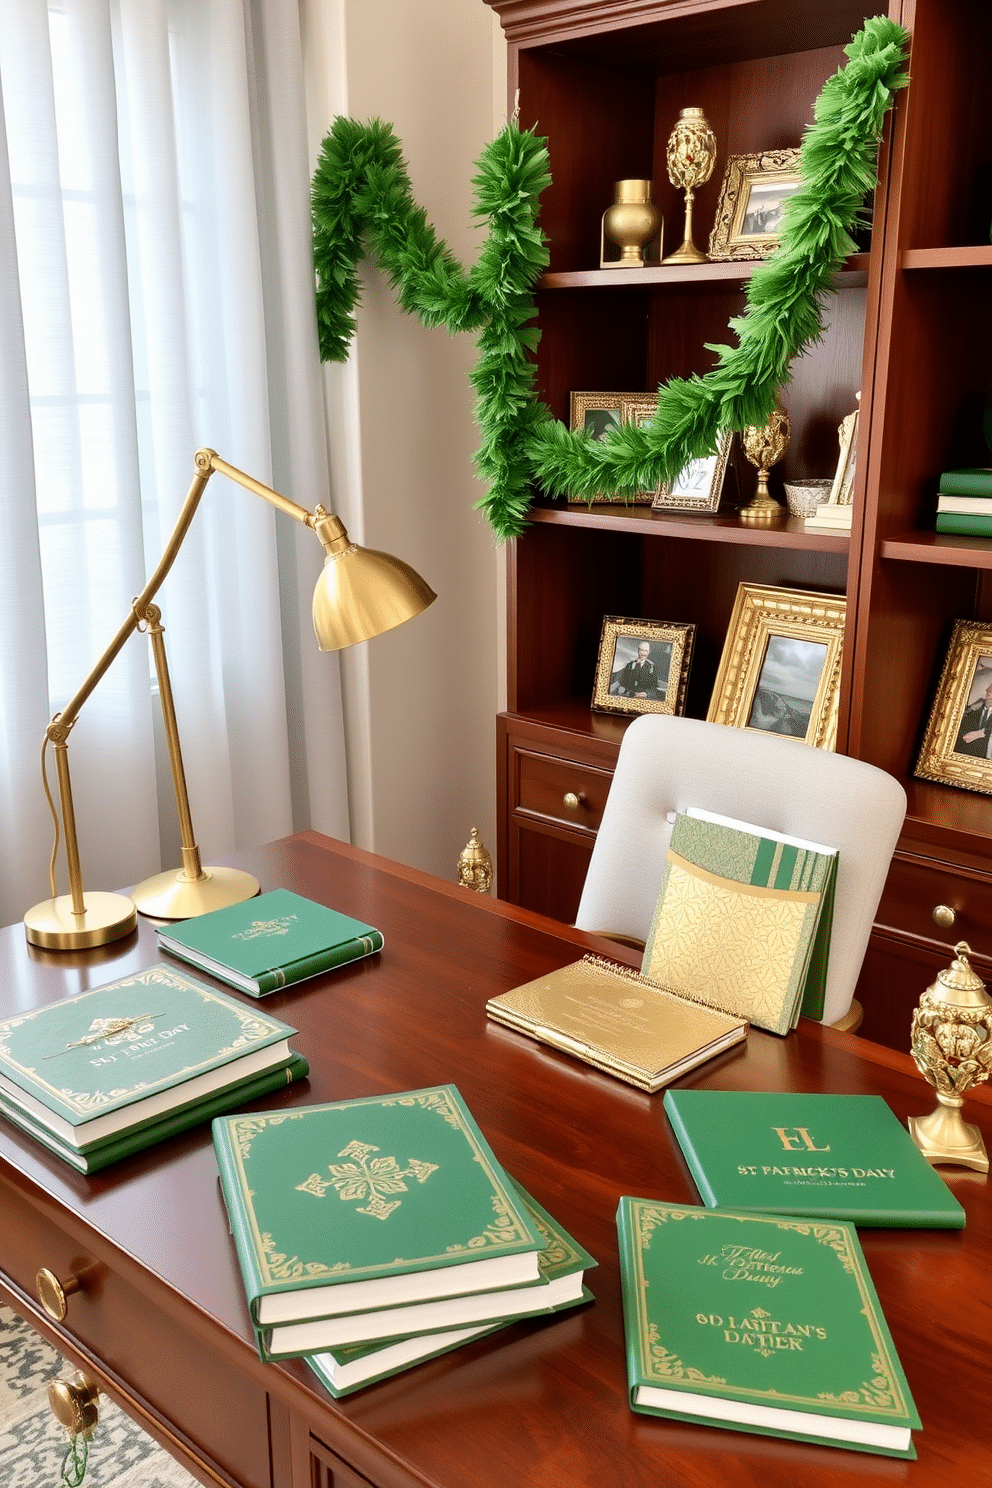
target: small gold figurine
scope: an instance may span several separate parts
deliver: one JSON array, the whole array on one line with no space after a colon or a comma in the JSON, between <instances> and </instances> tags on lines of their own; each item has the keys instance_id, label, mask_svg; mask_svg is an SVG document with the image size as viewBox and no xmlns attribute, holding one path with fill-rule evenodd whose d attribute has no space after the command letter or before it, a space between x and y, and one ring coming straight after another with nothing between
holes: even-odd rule
<instances>
[{"instance_id":1,"label":"small gold figurine","mask_svg":"<svg viewBox=\"0 0 992 1488\"><path fill-rule=\"evenodd\" d=\"M477 828L473 826L469 840L458 857L458 884L481 893L489 893L493 880L493 864L491 856L479 837Z\"/></svg>"},{"instance_id":2,"label":"small gold figurine","mask_svg":"<svg viewBox=\"0 0 992 1488\"><path fill-rule=\"evenodd\" d=\"M938 1104L929 1116L909 1118L908 1127L915 1143L932 1164L951 1164L989 1172L989 1159L978 1127L964 1122L961 1113L965 1092L987 1080L992 1072L992 1000L969 963L970 947L963 941L955 945L955 961L939 973L934 983L922 994L911 1024L911 1054L923 1077L936 1089Z\"/></svg>"},{"instance_id":3,"label":"small gold figurine","mask_svg":"<svg viewBox=\"0 0 992 1488\"><path fill-rule=\"evenodd\" d=\"M661 245L659 235L663 225L661 214L652 201L652 181L642 179L625 179L615 183L614 202L603 215L601 227L600 267L643 267L645 263L644 251L650 244L655 254L655 261L660 257ZM619 260L607 256L606 247L607 239L621 249Z\"/></svg>"},{"instance_id":4,"label":"small gold figurine","mask_svg":"<svg viewBox=\"0 0 992 1488\"><path fill-rule=\"evenodd\" d=\"M714 134L704 115L703 108L689 107L681 110L679 118L669 138L667 146L667 162L669 178L673 186L685 190L685 217L684 238L681 247L662 261L667 264L680 263L701 263L709 261L709 255L695 246L692 239L692 210L695 189L707 182L712 174L716 159L716 143Z\"/></svg>"},{"instance_id":5,"label":"small gold figurine","mask_svg":"<svg viewBox=\"0 0 992 1488\"><path fill-rule=\"evenodd\" d=\"M791 433L791 425L787 412L779 405L764 425L746 427L741 437L746 459L758 469L758 479L755 493L750 502L740 509L739 516L749 519L768 519L780 516L784 509L768 491L768 471L782 459L788 447Z\"/></svg>"}]
</instances>

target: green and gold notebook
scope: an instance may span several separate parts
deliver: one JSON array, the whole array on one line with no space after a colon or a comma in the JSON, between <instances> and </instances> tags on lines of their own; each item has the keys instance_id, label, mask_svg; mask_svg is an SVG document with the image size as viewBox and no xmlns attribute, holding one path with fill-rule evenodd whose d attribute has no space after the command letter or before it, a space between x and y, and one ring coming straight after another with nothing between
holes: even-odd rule
<instances>
[{"instance_id":1,"label":"green and gold notebook","mask_svg":"<svg viewBox=\"0 0 992 1488\"><path fill-rule=\"evenodd\" d=\"M292 1053L288 1041L296 1029L204 984L163 963L99 987L0 1022L0 1108L8 1118L83 1171L91 1171L199 1121L207 1119L305 1074L307 1062Z\"/></svg>"},{"instance_id":2,"label":"green and gold notebook","mask_svg":"<svg viewBox=\"0 0 992 1488\"><path fill-rule=\"evenodd\" d=\"M254 1325L263 1332L326 1318L487 1291L533 1286L540 1280L541 1235L453 1085L368 1097L243 1118L229 1117L213 1122L213 1135L224 1197ZM296 1351L313 1352L310 1340Z\"/></svg>"},{"instance_id":3,"label":"green and gold notebook","mask_svg":"<svg viewBox=\"0 0 992 1488\"><path fill-rule=\"evenodd\" d=\"M916 1458L910 1432L921 1425L854 1228L840 1221L813 1223L801 1219L679 1206L642 1198L621 1198L618 1222L630 1402L635 1411L729 1429L779 1436L896 1457Z\"/></svg>"},{"instance_id":4,"label":"green and gold notebook","mask_svg":"<svg viewBox=\"0 0 992 1488\"><path fill-rule=\"evenodd\" d=\"M504 1297L504 1311L500 1314L495 1298L501 1294L481 1294L475 1301L490 1305L489 1319L469 1326L451 1326L407 1336L334 1347L307 1356L307 1362L334 1396L344 1395L460 1345L527 1317L568 1310L594 1299L584 1284L584 1271L598 1263L519 1184L513 1184L541 1234L544 1246L538 1257L541 1282L535 1287L519 1288ZM422 1310L418 1308L398 1308L393 1313L404 1314ZM454 1304L467 1299L451 1299Z\"/></svg>"},{"instance_id":5,"label":"green and gold notebook","mask_svg":"<svg viewBox=\"0 0 992 1488\"><path fill-rule=\"evenodd\" d=\"M277 889L244 902L160 929L157 935L161 948L249 994L259 997L379 951L384 944L380 930L285 889Z\"/></svg>"},{"instance_id":6,"label":"green and gold notebook","mask_svg":"<svg viewBox=\"0 0 992 1488\"><path fill-rule=\"evenodd\" d=\"M671 1090L664 1097L665 1110L706 1206L843 1219L865 1226L961 1228L966 1213L881 1096L868 1095Z\"/></svg>"},{"instance_id":7,"label":"green and gold notebook","mask_svg":"<svg viewBox=\"0 0 992 1488\"><path fill-rule=\"evenodd\" d=\"M837 863L837 851L691 808L676 817L655 913L642 964L643 974L700 1002L747 1019L756 1026L780 1034L792 1029L801 1012L816 1019L822 1015Z\"/></svg>"}]
</instances>

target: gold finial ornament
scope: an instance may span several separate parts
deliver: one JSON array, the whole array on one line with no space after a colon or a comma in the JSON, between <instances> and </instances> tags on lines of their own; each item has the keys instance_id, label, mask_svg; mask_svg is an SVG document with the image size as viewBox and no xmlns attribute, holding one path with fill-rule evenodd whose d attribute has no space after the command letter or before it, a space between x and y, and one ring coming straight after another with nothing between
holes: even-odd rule
<instances>
[{"instance_id":1,"label":"gold finial ornament","mask_svg":"<svg viewBox=\"0 0 992 1488\"><path fill-rule=\"evenodd\" d=\"M784 509L768 491L768 471L782 459L788 447L791 434L791 425L787 412L779 405L764 425L746 427L741 437L747 460L758 469L758 479L755 493L750 502L740 509L740 516L749 520L765 520L777 518Z\"/></svg>"},{"instance_id":2,"label":"gold finial ornament","mask_svg":"<svg viewBox=\"0 0 992 1488\"><path fill-rule=\"evenodd\" d=\"M933 985L924 992L913 1015L911 1031L911 1054L923 1077L936 1089L938 1104L929 1116L909 1118L908 1127L915 1143L932 1164L951 1164L989 1172L989 1158L979 1129L962 1119L961 1110L965 1092L989 1079L992 1068L992 1003L983 983L969 964L970 947L963 940L955 946L955 961L939 973Z\"/></svg>"},{"instance_id":3,"label":"gold finial ornament","mask_svg":"<svg viewBox=\"0 0 992 1488\"><path fill-rule=\"evenodd\" d=\"M469 840L459 856L457 868L458 874L458 884L481 893L489 893L493 882L493 862L490 854L479 837L478 829L473 826Z\"/></svg>"},{"instance_id":4,"label":"gold finial ornament","mask_svg":"<svg viewBox=\"0 0 992 1488\"><path fill-rule=\"evenodd\" d=\"M644 267L644 249L651 244L655 263L660 257L661 246L659 235L662 224L662 216L652 201L652 181L642 179L625 179L615 183L614 203L602 214L600 267ZM621 249L619 260L607 258L606 245L607 239Z\"/></svg>"},{"instance_id":5,"label":"gold finial ornament","mask_svg":"<svg viewBox=\"0 0 992 1488\"><path fill-rule=\"evenodd\" d=\"M685 191L685 225L683 242L677 251L662 261L667 264L680 263L700 263L709 261L709 255L695 246L692 239L692 210L695 189L707 182L712 174L716 159L716 138L700 107L689 107L681 110L679 118L669 138L667 146L667 163L669 178L673 186Z\"/></svg>"}]
</instances>

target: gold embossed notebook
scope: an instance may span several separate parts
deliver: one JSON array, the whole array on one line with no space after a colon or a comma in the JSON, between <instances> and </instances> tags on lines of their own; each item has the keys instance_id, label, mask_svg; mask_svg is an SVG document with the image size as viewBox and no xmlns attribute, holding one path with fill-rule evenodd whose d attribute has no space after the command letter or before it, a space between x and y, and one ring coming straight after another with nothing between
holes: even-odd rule
<instances>
[{"instance_id":1,"label":"gold embossed notebook","mask_svg":"<svg viewBox=\"0 0 992 1488\"><path fill-rule=\"evenodd\" d=\"M748 1026L745 1019L697 1004L631 970L595 956L588 956L488 1001L488 1016L647 1091L657 1090L708 1059L746 1039Z\"/></svg>"}]
</instances>

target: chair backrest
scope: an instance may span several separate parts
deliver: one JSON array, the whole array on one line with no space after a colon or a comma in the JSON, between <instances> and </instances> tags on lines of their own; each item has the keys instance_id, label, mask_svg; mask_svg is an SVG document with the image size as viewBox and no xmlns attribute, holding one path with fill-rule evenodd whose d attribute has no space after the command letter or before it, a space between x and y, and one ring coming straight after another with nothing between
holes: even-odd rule
<instances>
[{"instance_id":1,"label":"chair backrest","mask_svg":"<svg viewBox=\"0 0 992 1488\"><path fill-rule=\"evenodd\" d=\"M838 849L838 873L823 1022L834 1023L849 1010L876 912L906 810L906 794L895 779L874 766L789 739L680 717L644 714L632 723L625 734L577 913L576 927L646 939L651 925L675 812L697 807Z\"/></svg>"}]
</instances>

